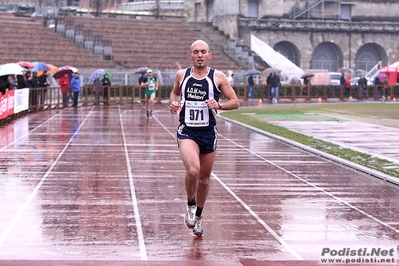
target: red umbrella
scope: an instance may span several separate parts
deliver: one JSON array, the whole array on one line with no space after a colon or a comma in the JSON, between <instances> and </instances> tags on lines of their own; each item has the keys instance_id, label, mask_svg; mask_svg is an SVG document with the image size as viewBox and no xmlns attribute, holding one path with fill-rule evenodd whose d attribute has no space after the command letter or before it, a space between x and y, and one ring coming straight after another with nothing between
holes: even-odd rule
<instances>
[{"instance_id":1,"label":"red umbrella","mask_svg":"<svg viewBox=\"0 0 399 266\"><path fill-rule=\"evenodd\" d=\"M63 66L59 68L58 69L58 70L54 72L53 77L53 78L58 79L59 79L65 75L63 74L68 74L68 76L71 76L73 73L78 72L78 69L74 67L67 65L68 66Z\"/></svg>"},{"instance_id":2,"label":"red umbrella","mask_svg":"<svg viewBox=\"0 0 399 266\"><path fill-rule=\"evenodd\" d=\"M30 69L35 67L36 66L32 63L27 61L21 61L17 63L19 65L25 68Z\"/></svg>"}]
</instances>

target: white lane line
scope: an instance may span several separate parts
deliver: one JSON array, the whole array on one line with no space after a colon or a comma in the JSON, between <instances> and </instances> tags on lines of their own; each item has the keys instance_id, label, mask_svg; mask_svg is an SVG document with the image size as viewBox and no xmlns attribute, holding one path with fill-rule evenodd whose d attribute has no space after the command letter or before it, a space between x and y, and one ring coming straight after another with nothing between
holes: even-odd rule
<instances>
[{"instance_id":1,"label":"white lane line","mask_svg":"<svg viewBox=\"0 0 399 266\"><path fill-rule=\"evenodd\" d=\"M41 127L49 121L53 119L61 113L58 113L56 114L40 124L33 129L21 136L17 139L16 139L7 145L0 149L0 152L6 149L10 146L17 142L19 140L25 137L31 133L32 132Z\"/></svg>"},{"instance_id":2,"label":"white lane line","mask_svg":"<svg viewBox=\"0 0 399 266\"><path fill-rule=\"evenodd\" d=\"M65 146L54 161L53 163L41 179L26 201L23 204L14 218L3 233L0 238L0 248L4 242L15 226L29 205L32 200L35 196L41 187L44 182L52 171L71 143L83 125L90 115L93 109L92 108L83 121Z\"/></svg>"},{"instance_id":3,"label":"white lane line","mask_svg":"<svg viewBox=\"0 0 399 266\"><path fill-rule=\"evenodd\" d=\"M320 191L347 206L355 210L371 219L384 226L396 232L397 233L399 233L399 229L397 229L384 222L360 209L346 201L336 196L322 188L312 183L290 171L265 158L254 152L246 148L232 140L223 136L220 134L218 134L228 141L248 152L260 159L274 166L292 176L300 180L310 186Z\"/></svg>"},{"instance_id":4,"label":"white lane line","mask_svg":"<svg viewBox=\"0 0 399 266\"><path fill-rule=\"evenodd\" d=\"M125 156L126 160L126 164L128 173L132 202L137 231L140 251L141 260L148 260L142 228L137 200L135 190L133 179L132 168L131 170L130 160L129 156L128 151L125 134L120 106L118 105L119 112L119 116L121 127L121 132L124 145Z\"/></svg>"},{"instance_id":5,"label":"white lane line","mask_svg":"<svg viewBox=\"0 0 399 266\"><path fill-rule=\"evenodd\" d=\"M260 224L281 244L298 260L303 260L303 258L282 238L265 222L250 208L247 204L230 189L224 182L219 179L220 178L213 173L210 175L217 181L243 206Z\"/></svg>"},{"instance_id":6,"label":"white lane line","mask_svg":"<svg viewBox=\"0 0 399 266\"><path fill-rule=\"evenodd\" d=\"M214 179L222 185L225 189L227 191L247 210L266 230L279 242L298 260L303 260L303 258L290 246L286 243L284 239L277 235L278 234L260 218L249 206L230 189L221 179L212 172L211 175ZM159 120L154 117L159 124L171 135L176 139L176 135L172 133L169 129L164 126ZM219 134L217 135L219 135L226 139L228 139Z\"/></svg>"}]
</instances>

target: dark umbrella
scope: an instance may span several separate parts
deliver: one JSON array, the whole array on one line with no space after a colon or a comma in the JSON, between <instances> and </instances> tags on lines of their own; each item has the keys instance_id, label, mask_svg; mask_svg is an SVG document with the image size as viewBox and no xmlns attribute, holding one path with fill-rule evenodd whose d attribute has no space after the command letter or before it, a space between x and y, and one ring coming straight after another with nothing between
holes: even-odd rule
<instances>
[{"instance_id":1,"label":"dark umbrella","mask_svg":"<svg viewBox=\"0 0 399 266\"><path fill-rule=\"evenodd\" d=\"M311 73L306 73L302 75L301 78L313 77L315 75Z\"/></svg>"},{"instance_id":2,"label":"dark umbrella","mask_svg":"<svg viewBox=\"0 0 399 266\"><path fill-rule=\"evenodd\" d=\"M263 70L262 73L263 74L278 73L282 72L281 71L280 69L274 68L267 68Z\"/></svg>"},{"instance_id":3,"label":"dark umbrella","mask_svg":"<svg viewBox=\"0 0 399 266\"><path fill-rule=\"evenodd\" d=\"M137 74L141 74L146 73L149 68L150 67L141 67L137 69L134 73Z\"/></svg>"},{"instance_id":4,"label":"dark umbrella","mask_svg":"<svg viewBox=\"0 0 399 266\"><path fill-rule=\"evenodd\" d=\"M78 72L78 69L74 67L70 66L62 66L53 74L53 78L58 79L59 79L65 75L63 74L68 74L68 76L71 76L73 73Z\"/></svg>"},{"instance_id":5,"label":"dark umbrella","mask_svg":"<svg viewBox=\"0 0 399 266\"><path fill-rule=\"evenodd\" d=\"M253 69L248 71L244 74L249 76L252 75L260 75L261 73L259 70Z\"/></svg>"}]
</instances>

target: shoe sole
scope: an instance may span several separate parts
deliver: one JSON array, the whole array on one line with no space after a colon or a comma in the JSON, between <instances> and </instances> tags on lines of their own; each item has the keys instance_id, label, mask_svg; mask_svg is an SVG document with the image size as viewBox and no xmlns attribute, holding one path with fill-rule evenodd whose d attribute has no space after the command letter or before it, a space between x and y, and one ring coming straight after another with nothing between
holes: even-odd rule
<instances>
[{"instance_id":1,"label":"shoe sole","mask_svg":"<svg viewBox=\"0 0 399 266\"><path fill-rule=\"evenodd\" d=\"M193 234L197 236L202 237L204 234L203 230L202 232L194 232L193 230Z\"/></svg>"},{"instance_id":2,"label":"shoe sole","mask_svg":"<svg viewBox=\"0 0 399 266\"><path fill-rule=\"evenodd\" d=\"M184 219L184 222L187 228L188 226L189 229L193 229L195 225L195 222L192 226L190 223L188 223L187 219Z\"/></svg>"}]
</instances>

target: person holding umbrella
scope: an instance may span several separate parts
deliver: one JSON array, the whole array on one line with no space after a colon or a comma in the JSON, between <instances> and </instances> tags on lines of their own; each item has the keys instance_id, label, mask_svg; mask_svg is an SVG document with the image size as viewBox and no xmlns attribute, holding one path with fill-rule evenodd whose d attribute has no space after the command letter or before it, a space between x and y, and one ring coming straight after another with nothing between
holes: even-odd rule
<instances>
[{"instance_id":1,"label":"person holding umbrella","mask_svg":"<svg viewBox=\"0 0 399 266\"><path fill-rule=\"evenodd\" d=\"M107 73L106 73L101 81L101 83L104 89L103 100L104 100L104 104L108 105L109 104L108 101L109 100L108 97L108 87L111 86L111 82L109 78L109 74Z\"/></svg>"},{"instance_id":2,"label":"person holding umbrella","mask_svg":"<svg viewBox=\"0 0 399 266\"><path fill-rule=\"evenodd\" d=\"M59 83L59 84L61 87L62 100L63 104L63 108L67 107L68 106L70 91L70 78L68 74L69 73L64 73L64 76L60 78Z\"/></svg>"}]
</instances>

